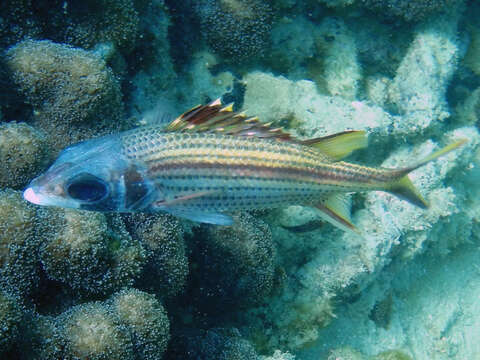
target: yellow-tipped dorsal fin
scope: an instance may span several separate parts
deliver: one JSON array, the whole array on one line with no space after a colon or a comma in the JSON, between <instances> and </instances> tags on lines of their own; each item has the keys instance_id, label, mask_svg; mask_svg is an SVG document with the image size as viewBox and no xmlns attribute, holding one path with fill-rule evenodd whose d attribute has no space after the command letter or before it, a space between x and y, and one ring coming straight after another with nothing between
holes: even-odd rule
<instances>
[{"instance_id":1,"label":"yellow-tipped dorsal fin","mask_svg":"<svg viewBox=\"0 0 480 360\"><path fill-rule=\"evenodd\" d=\"M312 139L303 141L302 144L314 147L324 154L335 160L339 160L351 154L353 151L367 147L368 141L365 131L348 130L350 131L345 131L319 138Z\"/></svg>"}]
</instances>

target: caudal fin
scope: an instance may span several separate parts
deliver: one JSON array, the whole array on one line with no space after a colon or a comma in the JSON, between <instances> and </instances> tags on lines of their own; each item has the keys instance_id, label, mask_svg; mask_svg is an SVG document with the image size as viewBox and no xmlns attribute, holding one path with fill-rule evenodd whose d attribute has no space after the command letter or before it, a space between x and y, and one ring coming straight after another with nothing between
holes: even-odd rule
<instances>
[{"instance_id":1,"label":"caudal fin","mask_svg":"<svg viewBox=\"0 0 480 360\"><path fill-rule=\"evenodd\" d=\"M422 208L426 208L429 206L427 202L415 187L408 176L410 172L456 149L468 141L466 139L462 139L443 148L435 152L411 166L400 170L395 170L399 175L398 179L390 184L386 190L391 193L416 205Z\"/></svg>"}]
</instances>

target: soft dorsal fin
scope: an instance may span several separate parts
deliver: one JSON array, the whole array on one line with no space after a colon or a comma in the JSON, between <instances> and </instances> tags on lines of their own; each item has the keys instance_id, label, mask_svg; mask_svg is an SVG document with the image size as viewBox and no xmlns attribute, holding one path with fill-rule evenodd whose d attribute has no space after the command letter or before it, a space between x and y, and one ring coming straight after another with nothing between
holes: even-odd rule
<instances>
[{"instance_id":1,"label":"soft dorsal fin","mask_svg":"<svg viewBox=\"0 0 480 360\"><path fill-rule=\"evenodd\" d=\"M324 137L307 140L300 140L292 136L281 128L273 128L271 123L261 123L257 117L248 117L242 112L233 112L233 104L223 105L220 98L206 105L199 105L186 112L178 117L165 128L164 131L171 132L215 132L227 135L244 136L249 136L261 138L269 138L313 147L334 160L338 160L350 154L353 151L365 147L367 144L366 136L364 131L346 131Z\"/></svg>"},{"instance_id":2,"label":"soft dorsal fin","mask_svg":"<svg viewBox=\"0 0 480 360\"><path fill-rule=\"evenodd\" d=\"M319 138L312 139L301 141L302 144L314 147L324 154L335 160L339 160L351 154L353 151L367 147L368 143L367 137L365 131L349 130Z\"/></svg>"}]
</instances>

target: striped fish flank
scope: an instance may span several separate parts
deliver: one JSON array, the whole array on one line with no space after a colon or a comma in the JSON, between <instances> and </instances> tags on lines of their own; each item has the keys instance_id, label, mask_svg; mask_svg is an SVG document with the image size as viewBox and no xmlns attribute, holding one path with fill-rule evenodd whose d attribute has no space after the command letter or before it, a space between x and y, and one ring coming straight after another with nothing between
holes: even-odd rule
<instances>
[{"instance_id":1,"label":"striped fish flank","mask_svg":"<svg viewBox=\"0 0 480 360\"><path fill-rule=\"evenodd\" d=\"M142 211L164 211L195 221L229 226L233 221L229 213L235 211L270 208L296 204L316 206L326 220L343 229L357 232L351 220L348 199L345 195L352 192L376 190L389 192L423 208L427 207L427 203L413 185L408 176L410 172L463 144L462 139L405 168L399 169L380 169L341 161L352 152L368 145L364 131L345 131L316 139L298 140L282 130L260 122L256 117L248 117L243 113L234 112L231 105L224 106L217 100L207 105L195 107L180 116L165 127L158 126L142 127L126 132L80 143L64 150L48 171L33 181L24 193L25 199L36 204L69 207L95 211L135 212Z\"/></svg>"}]
</instances>

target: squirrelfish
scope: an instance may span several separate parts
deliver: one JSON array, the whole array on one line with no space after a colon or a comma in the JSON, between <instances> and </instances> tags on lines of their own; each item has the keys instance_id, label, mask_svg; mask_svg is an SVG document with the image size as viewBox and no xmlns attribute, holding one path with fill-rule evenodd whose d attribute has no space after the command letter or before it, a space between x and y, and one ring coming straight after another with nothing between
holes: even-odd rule
<instances>
[{"instance_id":1,"label":"squirrelfish","mask_svg":"<svg viewBox=\"0 0 480 360\"><path fill-rule=\"evenodd\" d=\"M248 117L243 113L234 112L232 105L223 106L219 99L209 104L196 107L178 117L167 126L147 126L78 143L65 149L54 163L44 174L33 180L24 192L24 198L34 204L110 212L140 212L163 211L198 222L227 225L233 221L229 213L236 211L278 207L294 204L316 206L327 221L343 229L356 230L349 215L350 210L344 194L353 192L374 190L389 192L423 208L428 207L426 202L410 181L408 173L461 145L464 141L458 141L405 168L389 169L366 167L340 160L355 150L367 146L366 134L362 131L346 131L324 137L307 140L299 140L280 129L260 122L257 117Z\"/></svg>"}]
</instances>

